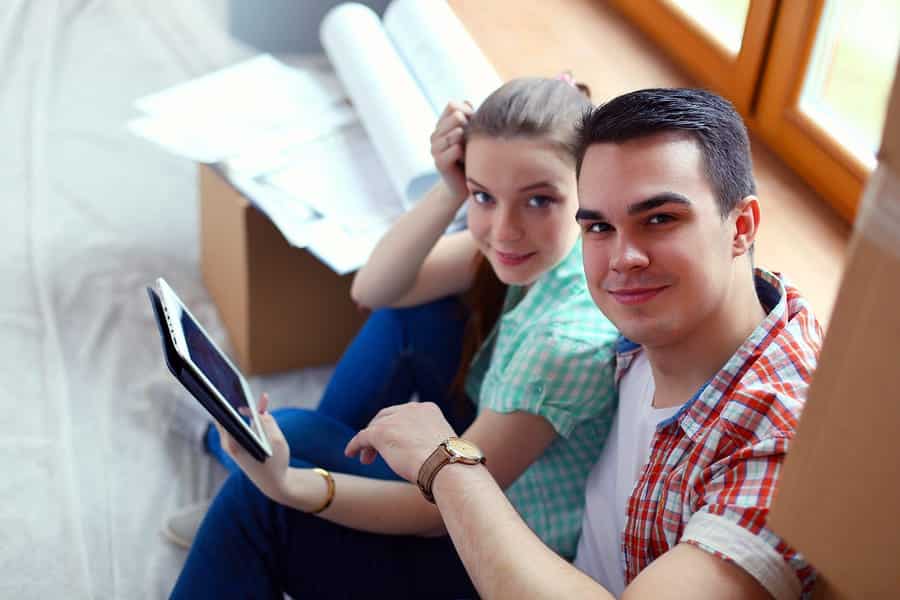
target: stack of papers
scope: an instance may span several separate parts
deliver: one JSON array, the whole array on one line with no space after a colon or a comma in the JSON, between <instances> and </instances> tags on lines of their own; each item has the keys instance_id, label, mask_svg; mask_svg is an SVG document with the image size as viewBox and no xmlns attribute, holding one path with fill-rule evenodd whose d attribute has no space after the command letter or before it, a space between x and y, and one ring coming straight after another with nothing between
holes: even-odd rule
<instances>
[{"instance_id":1,"label":"stack of papers","mask_svg":"<svg viewBox=\"0 0 900 600\"><path fill-rule=\"evenodd\" d=\"M263 55L135 101L135 106L145 114L127 125L136 134L156 143L173 153L198 162L215 164L237 189L270 218L292 246L309 249L339 274L351 272L363 264L380 237L404 209L341 86L325 61L312 61L302 68L289 67L268 55Z\"/></svg>"}]
</instances>

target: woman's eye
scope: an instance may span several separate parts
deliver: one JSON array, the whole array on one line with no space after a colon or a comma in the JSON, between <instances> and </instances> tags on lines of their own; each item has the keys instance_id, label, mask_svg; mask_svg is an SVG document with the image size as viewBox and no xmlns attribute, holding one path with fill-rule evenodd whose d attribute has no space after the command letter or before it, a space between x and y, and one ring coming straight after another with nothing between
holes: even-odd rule
<instances>
[{"instance_id":1,"label":"woman's eye","mask_svg":"<svg viewBox=\"0 0 900 600\"><path fill-rule=\"evenodd\" d=\"M655 214L648 218L647 222L652 225L656 225L668 223L674 221L675 219L672 215L666 214Z\"/></svg>"},{"instance_id":2,"label":"woman's eye","mask_svg":"<svg viewBox=\"0 0 900 600\"><path fill-rule=\"evenodd\" d=\"M532 207L538 208L542 208L547 206L554 202L553 198L546 196L533 196L528 199L528 205Z\"/></svg>"},{"instance_id":3,"label":"woman's eye","mask_svg":"<svg viewBox=\"0 0 900 600\"><path fill-rule=\"evenodd\" d=\"M492 197L485 192L481 191L473 191L472 196L475 202L479 204L486 204L492 201Z\"/></svg>"}]
</instances>

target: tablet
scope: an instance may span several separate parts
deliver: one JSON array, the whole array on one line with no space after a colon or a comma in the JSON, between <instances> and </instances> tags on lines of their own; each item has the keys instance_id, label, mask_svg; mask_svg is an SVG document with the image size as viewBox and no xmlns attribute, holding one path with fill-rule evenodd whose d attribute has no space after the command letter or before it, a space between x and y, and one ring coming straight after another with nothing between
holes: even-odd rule
<instances>
[{"instance_id":1,"label":"tablet","mask_svg":"<svg viewBox=\"0 0 900 600\"><path fill-rule=\"evenodd\" d=\"M156 280L156 289L147 287L162 340L163 352L169 369L188 391L203 405L213 418L255 458L262 462L272 454L270 445L259 420L256 404L245 379L229 359L217 346L163 278ZM248 408L250 415L241 415L240 408Z\"/></svg>"}]
</instances>

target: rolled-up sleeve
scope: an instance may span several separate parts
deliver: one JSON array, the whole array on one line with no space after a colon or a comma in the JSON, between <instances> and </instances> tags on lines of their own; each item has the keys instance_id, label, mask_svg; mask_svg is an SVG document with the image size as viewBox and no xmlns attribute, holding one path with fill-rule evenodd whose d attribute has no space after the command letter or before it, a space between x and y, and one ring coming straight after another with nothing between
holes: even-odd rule
<instances>
[{"instance_id":1,"label":"rolled-up sleeve","mask_svg":"<svg viewBox=\"0 0 900 600\"><path fill-rule=\"evenodd\" d=\"M690 517L681 540L738 565L763 585L776 600L810 597L815 578L815 572L806 560L775 533L766 526L766 520L788 442L787 438L771 438L754 443L730 455L727 460L710 465L694 489L699 498L696 512Z\"/></svg>"}]
</instances>

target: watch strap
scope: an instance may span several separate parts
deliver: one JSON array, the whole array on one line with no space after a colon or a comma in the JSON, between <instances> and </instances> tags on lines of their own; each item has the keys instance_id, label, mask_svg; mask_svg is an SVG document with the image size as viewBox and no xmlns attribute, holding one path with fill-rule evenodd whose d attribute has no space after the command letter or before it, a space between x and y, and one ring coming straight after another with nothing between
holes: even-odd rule
<instances>
[{"instance_id":1,"label":"watch strap","mask_svg":"<svg viewBox=\"0 0 900 600\"><path fill-rule=\"evenodd\" d=\"M424 497L430 502L435 502L432 490L434 480L438 472L446 465L452 463L458 463L470 465L484 464L486 460L480 450L472 444L458 438L449 438L441 443L424 462L420 468L417 478L417 484ZM449 446L455 441L463 442L476 451L478 456L467 456L451 450Z\"/></svg>"},{"instance_id":2,"label":"watch strap","mask_svg":"<svg viewBox=\"0 0 900 600\"><path fill-rule=\"evenodd\" d=\"M432 492L432 485L435 477L440 468L449 463L452 457L451 453L446 448L445 443L441 443L426 460L420 468L417 479L417 484L424 497L430 502L435 502Z\"/></svg>"}]
</instances>

